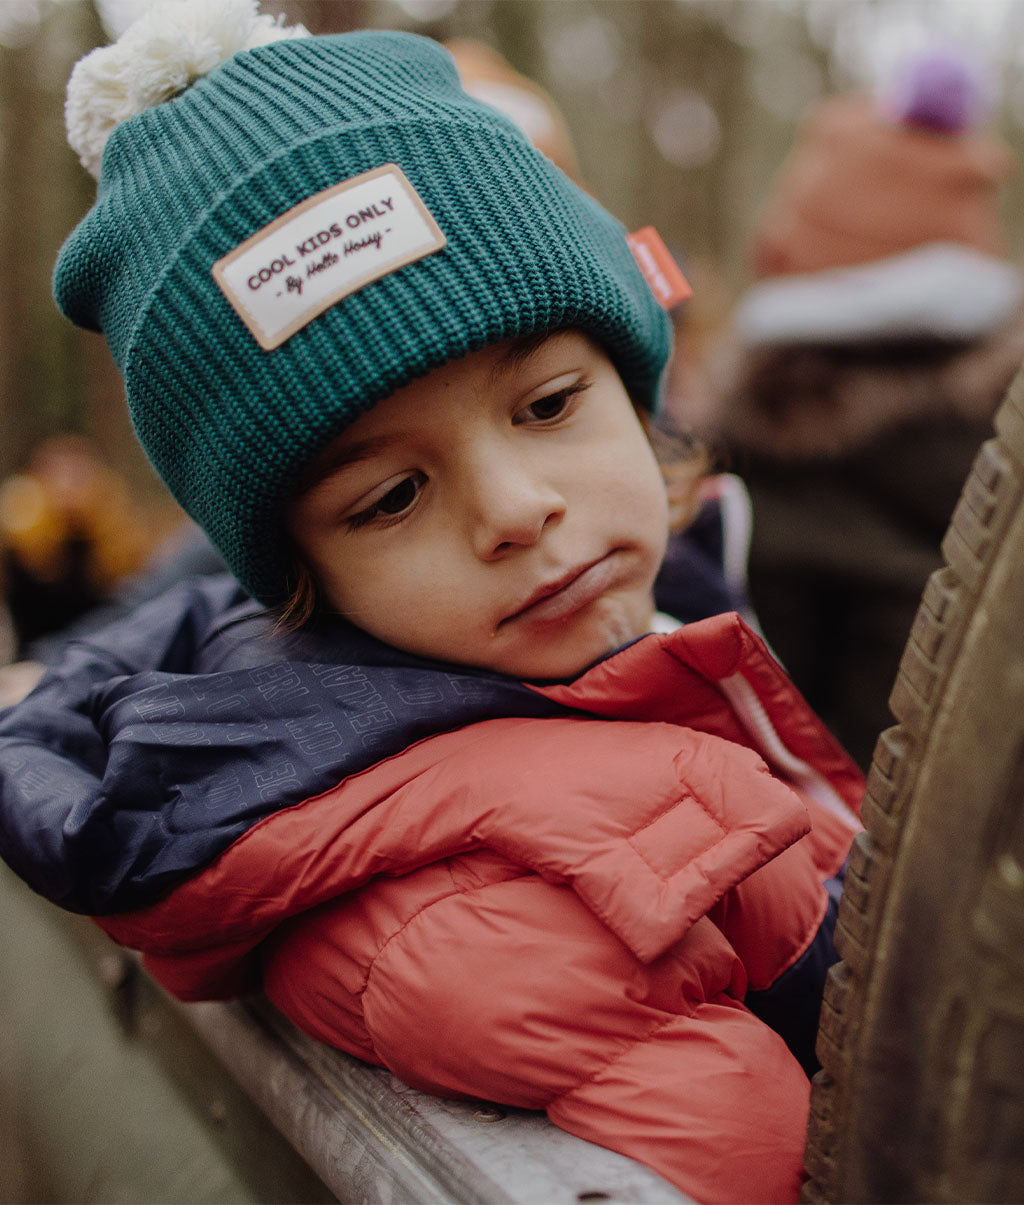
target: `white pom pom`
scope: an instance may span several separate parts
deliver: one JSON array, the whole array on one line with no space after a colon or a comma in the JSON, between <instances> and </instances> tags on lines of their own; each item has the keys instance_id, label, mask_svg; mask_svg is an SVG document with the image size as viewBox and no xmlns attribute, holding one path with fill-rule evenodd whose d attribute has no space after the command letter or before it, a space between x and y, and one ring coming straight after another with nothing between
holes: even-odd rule
<instances>
[{"instance_id":1,"label":"white pom pom","mask_svg":"<svg viewBox=\"0 0 1024 1205\"><path fill-rule=\"evenodd\" d=\"M68 84L65 111L68 140L85 167L98 179L103 151L110 133L118 123L172 98L194 81L239 51L285 39L309 35L303 26L283 27L278 20L258 13L256 0L173 0L150 9L123 34L115 44L94 50L76 64Z\"/></svg>"}]
</instances>

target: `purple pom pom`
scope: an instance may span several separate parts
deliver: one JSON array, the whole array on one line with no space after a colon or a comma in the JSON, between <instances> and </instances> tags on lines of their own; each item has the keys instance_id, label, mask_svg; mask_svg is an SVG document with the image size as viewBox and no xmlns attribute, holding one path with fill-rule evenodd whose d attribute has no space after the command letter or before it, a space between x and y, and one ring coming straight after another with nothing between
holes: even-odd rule
<instances>
[{"instance_id":1,"label":"purple pom pom","mask_svg":"<svg viewBox=\"0 0 1024 1205\"><path fill-rule=\"evenodd\" d=\"M949 134L963 133L980 123L988 113L989 106L985 81L978 67L953 51L930 51L905 64L891 91L887 108L892 117L902 122Z\"/></svg>"}]
</instances>

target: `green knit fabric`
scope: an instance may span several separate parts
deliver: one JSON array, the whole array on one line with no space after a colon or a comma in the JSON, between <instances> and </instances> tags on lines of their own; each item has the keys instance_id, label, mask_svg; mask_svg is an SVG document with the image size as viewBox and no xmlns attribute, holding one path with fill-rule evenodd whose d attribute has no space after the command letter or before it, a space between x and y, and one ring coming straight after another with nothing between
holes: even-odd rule
<instances>
[{"instance_id":1,"label":"green knit fabric","mask_svg":"<svg viewBox=\"0 0 1024 1205\"><path fill-rule=\"evenodd\" d=\"M57 261L54 285L57 302L72 321L103 332L123 374L134 427L150 459L184 509L202 526L247 590L267 604L280 601L286 589L287 560L281 530L283 508L298 476L328 441L376 402L438 365L507 337L574 326L602 342L636 401L653 410L670 346L670 325L632 259L621 225L531 147L511 121L462 92L453 62L440 45L411 34L363 32L284 41L238 54L174 99L118 125L106 147L96 204L68 239ZM331 306L272 352L261 349L210 274L213 264L297 203L386 162L400 165L448 240L445 248L374 281Z\"/></svg>"}]
</instances>

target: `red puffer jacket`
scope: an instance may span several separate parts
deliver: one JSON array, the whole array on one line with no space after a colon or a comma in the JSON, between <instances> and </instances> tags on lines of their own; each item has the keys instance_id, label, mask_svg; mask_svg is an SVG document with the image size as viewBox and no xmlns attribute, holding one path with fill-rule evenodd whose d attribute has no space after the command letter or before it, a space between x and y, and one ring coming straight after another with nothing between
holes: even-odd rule
<instances>
[{"instance_id":1,"label":"red puffer jacket","mask_svg":"<svg viewBox=\"0 0 1024 1205\"><path fill-rule=\"evenodd\" d=\"M735 615L724 615L628 646L568 685L532 688L567 709L561 715L488 719L424 738L315 795L259 819L204 868L152 904L99 920L115 939L142 951L153 974L183 999L228 996L262 983L271 999L304 1030L435 1094L472 1096L545 1111L557 1126L646 1162L700 1201L792 1201L800 1188L808 1078L782 1038L743 1004L792 977L814 946L830 903L822 882L838 873L856 829L861 777L754 636Z\"/></svg>"}]
</instances>

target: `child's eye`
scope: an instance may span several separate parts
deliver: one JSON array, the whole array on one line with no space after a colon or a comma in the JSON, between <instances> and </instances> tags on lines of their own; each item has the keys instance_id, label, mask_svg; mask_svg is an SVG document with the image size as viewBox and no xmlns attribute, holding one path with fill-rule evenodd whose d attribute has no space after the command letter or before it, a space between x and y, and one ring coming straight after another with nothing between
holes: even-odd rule
<instances>
[{"instance_id":1,"label":"child's eye","mask_svg":"<svg viewBox=\"0 0 1024 1205\"><path fill-rule=\"evenodd\" d=\"M416 472L405 478L365 509L348 517L346 523L350 529L356 529L376 521L385 523L399 519L412 507L427 479L422 472Z\"/></svg>"},{"instance_id":2,"label":"child's eye","mask_svg":"<svg viewBox=\"0 0 1024 1205\"><path fill-rule=\"evenodd\" d=\"M590 383L583 380L538 399L518 412L513 421L518 425L532 422L537 423L549 423L563 416L569 408L573 398L587 389Z\"/></svg>"}]
</instances>

